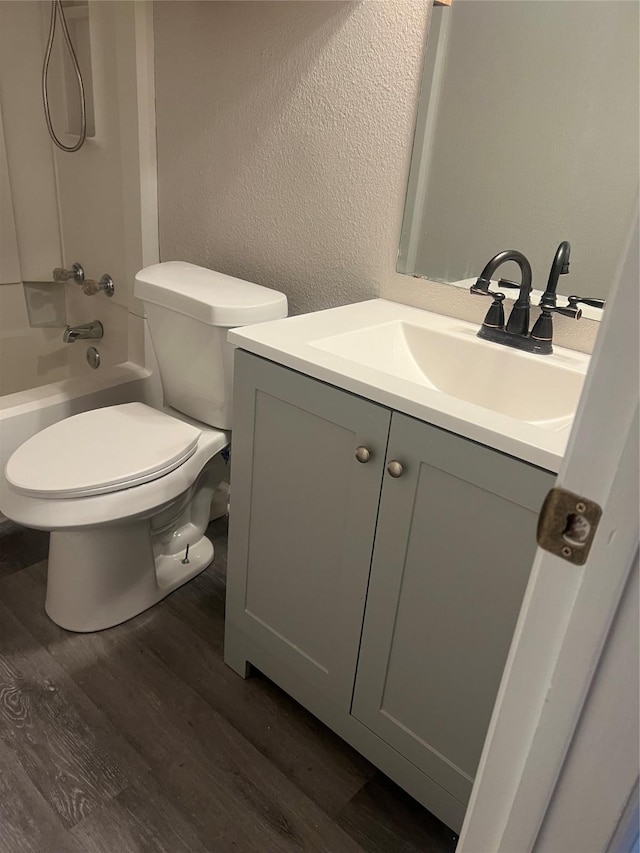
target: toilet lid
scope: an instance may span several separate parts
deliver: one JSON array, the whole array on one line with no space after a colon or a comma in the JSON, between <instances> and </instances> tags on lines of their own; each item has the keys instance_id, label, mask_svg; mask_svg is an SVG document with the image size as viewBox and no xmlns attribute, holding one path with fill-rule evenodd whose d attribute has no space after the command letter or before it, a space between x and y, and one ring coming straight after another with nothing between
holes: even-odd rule
<instances>
[{"instance_id":1,"label":"toilet lid","mask_svg":"<svg viewBox=\"0 0 640 853\"><path fill-rule=\"evenodd\" d=\"M159 478L183 464L196 450L201 431L196 427L140 403L129 403L89 411L68 418L50 426L28 440L14 452L6 466L6 479L15 490L23 494L46 498L69 498L96 495L123 489Z\"/></svg>"}]
</instances>

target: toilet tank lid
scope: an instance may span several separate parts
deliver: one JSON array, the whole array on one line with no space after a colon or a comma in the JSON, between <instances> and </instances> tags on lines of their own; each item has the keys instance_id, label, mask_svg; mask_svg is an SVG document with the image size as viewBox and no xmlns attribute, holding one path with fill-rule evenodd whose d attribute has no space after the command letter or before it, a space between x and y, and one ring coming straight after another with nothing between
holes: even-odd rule
<instances>
[{"instance_id":1,"label":"toilet tank lid","mask_svg":"<svg viewBox=\"0 0 640 853\"><path fill-rule=\"evenodd\" d=\"M164 307L214 326L237 327L285 317L287 313L287 300L285 295L277 291L221 273L182 261L168 261L146 267L135 276L134 295L144 301Z\"/></svg>"}]
</instances>

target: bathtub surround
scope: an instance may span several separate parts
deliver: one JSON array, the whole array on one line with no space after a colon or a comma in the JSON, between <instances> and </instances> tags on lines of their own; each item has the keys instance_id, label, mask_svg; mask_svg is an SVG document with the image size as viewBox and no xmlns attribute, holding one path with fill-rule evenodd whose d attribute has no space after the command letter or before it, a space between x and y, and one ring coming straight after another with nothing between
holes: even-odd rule
<instances>
[{"instance_id":1,"label":"bathtub surround","mask_svg":"<svg viewBox=\"0 0 640 853\"><path fill-rule=\"evenodd\" d=\"M102 321L106 334L99 344L101 371L144 353L142 309L132 293L135 272L158 259L152 19L152 3L93 0L89 5L77 4L67 11L74 20L83 14L90 39L91 73L85 78L93 96L95 131L74 155L57 150L49 140L42 111L40 76L48 26L49 3L8 1L0 3L0 103L7 168L5 175L0 157L3 184L11 187L10 211L15 223L16 241L8 274L3 267L1 280L18 289L22 281L51 281L53 267L80 261L89 279L109 273L115 282L114 298L86 297L74 283L50 286L65 289L68 323L75 325L96 319ZM39 386L63 377L93 374L85 359L87 345L67 346L51 331L42 332L23 327L15 296L11 298L12 314L4 320L3 334L12 339L4 348L28 347L35 375L10 376L5 358L3 383L10 391ZM50 79L51 106L54 124L67 144L75 139L66 129L64 98L61 101L59 57L54 49ZM16 341L20 328L24 328L24 342ZM62 37L58 26L54 47ZM6 304L9 298L0 292L0 300Z\"/></svg>"},{"instance_id":2,"label":"bathtub surround","mask_svg":"<svg viewBox=\"0 0 640 853\"><path fill-rule=\"evenodd\" d=\"M16 232L18 276L12 281L45 281L51 276L51 270L62 262L62 251L54 156L44 121L41 96L41 71L45 45L43 10L44 4L37 2L24 3L19 0L9 0L0 4L0 104L8 170L7 181L10 187L12 212Z\"/></svg>"},{"instance_id":3,"label":"bathtub surround","mask_svg":"<svg viewBox=\"0 0 640 853\"><path fill-rule=\"evenodd\" d=\"M237 849L243 853L305 850L454 853L453 834L273 684L258 674L245 683L222 663L225 588L226 522L223 518L207 529L216 546L216 561L202 576L138 619L110 631L88 636L70 635L50 622L43 613L46 571L44 534L23 530L0 539L0 661L15 701L10 708L29 707L28 727L19 714L0 714L0 756L7 785L0 800L1 842L11 849L48 853L100 850L127 853L152 848L160 853L199 853Z\"/></svg>"},{"instance_id":4,"label":"bathtub surround","mask_svg":"<svg viewBox=\"0 0 640 853\"><path fill-rule=\"evenodd\" d=\"M431 5L420 0L386 0L382 2L183 2L157 2L154 11L156 68L160 237L161 259L185 259L285 291L293 313L301 313L378 296L481 323L487 307L479 300L448 286L397 274L396 266L426 35ZM578 324L560 316L554 323L557 344L590 352L599 323L583 319Z\"/></svg>"},{"instance_id":5,"label":"bathtub surround","mask_svg":"<svg viewBox=\"0 0 640 853\"><path fill-rule=\"evenodd\" d=\"M70 368L62 341L62 327L34 328L30 326L22 283L0 283L0 396L11 394L26 388L34 388L50 383L66 379L71 375Z\"/></svg>"}]
</instances>

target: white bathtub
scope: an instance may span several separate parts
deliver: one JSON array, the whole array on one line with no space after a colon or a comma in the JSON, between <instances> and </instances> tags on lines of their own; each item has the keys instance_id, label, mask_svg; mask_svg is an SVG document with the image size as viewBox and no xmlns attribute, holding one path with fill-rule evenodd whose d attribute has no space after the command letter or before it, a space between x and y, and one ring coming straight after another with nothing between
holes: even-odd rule
<instances>
[{"instance_id":1,"label":"white bathtub","mask_svg":"<svg viewBox=\"0 0 640 853\"><path fill-rule=\"evenodd\" d=\"M105 406L134 401L149 402L151 371L131 362L126 362L117 366L94 372L89 376L62 380L28 390L0 396L0 470L3 474L8 459L17 447L33 435L48 426L73 414ZM4 520L0 507L0 524Z\"/></svg>"}]
</instances>

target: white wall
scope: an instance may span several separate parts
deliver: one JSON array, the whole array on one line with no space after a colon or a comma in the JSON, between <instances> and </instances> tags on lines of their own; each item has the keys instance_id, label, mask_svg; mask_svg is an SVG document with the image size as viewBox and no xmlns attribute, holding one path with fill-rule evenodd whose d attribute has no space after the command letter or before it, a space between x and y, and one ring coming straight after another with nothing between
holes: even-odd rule
<instances>
[{"instance_id":1,"label":"white wall","mask_svg":"<svg viewBox=\"0 0 640 853\"><path fill-rule=\"evenodd\" d=\"M487 306L453 288L406 277L395 272L425 39L431 6L423 0L386 0L382 2L156 2L155 23L160 243L161 259L185 259L285 291L295 313L381 296L480 322ZM598 323L556 322L556 341L591 350Z\"/></svg>"}]
</instances>

